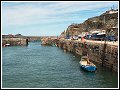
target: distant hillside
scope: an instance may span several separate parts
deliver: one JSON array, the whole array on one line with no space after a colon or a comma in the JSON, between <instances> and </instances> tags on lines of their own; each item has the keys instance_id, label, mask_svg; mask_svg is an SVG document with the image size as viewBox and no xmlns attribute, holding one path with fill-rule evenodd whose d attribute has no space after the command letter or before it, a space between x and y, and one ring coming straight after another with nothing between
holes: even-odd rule
<instances>
[{"instance_id":1,"label":"distant hillside","mask_svg":"<svg viewBox=\"0 0 120 90\"><path fill-rule=\"evenodd\" d=\"M83 32L89 32L91 30L102 29L100 30L104 29L105 31L106 28L113 27L118 27L118 9L116 10L112 9L108 11L107 11L99 16L94 16L96 17L89 18L85 21L83 23L77 24L73 24L69 25L67 29L66 30L66 34L72 35L79 34L81 34ZM63 35L65 34L65 33L65 31L60 34Z\"/></svg>"}]
</instances>

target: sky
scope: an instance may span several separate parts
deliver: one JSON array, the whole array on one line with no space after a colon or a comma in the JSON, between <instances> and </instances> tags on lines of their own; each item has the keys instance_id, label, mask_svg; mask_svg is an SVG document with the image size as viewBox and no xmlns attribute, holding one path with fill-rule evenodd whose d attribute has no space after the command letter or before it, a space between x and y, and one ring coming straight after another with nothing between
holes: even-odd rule
<instances>
[{"instance_id":1,"label":"sky","mask_svg":"<svg viewBox=\"0 0 120 90\"><path fill-rule=\"evenodd\" d=\"M74 23L78 23L76 24L82 23L89 18L100 15L106 11L109 10L114 6L115 9L118 9L118 2L114 1L106 1L100 2L96 1L84 1L86 2L80 1L58 1L48 1L26 2L24 1L20 2L10 1L12 2L7 1L3 1L1 6L2 6L1 10L2 14L2 34L21 34L25 36L59 36L61 33L62 32L67 29L68 26Z\"/></svg>"}]
</instances>

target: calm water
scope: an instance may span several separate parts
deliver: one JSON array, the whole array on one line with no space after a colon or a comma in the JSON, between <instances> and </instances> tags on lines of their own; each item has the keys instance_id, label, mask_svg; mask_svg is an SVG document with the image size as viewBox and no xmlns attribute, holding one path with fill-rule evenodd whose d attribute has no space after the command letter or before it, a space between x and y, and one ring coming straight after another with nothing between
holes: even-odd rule
<instances>
[{"instance_id":1,"label":"calm water","mask_svg":"<svg viewBox=\"0 0 120 90\"><path fill-rule=\"evenodd\" d=\"M118 86L118 77L117 73L114 73L107 69L102 68L101 66L97 65L98 68L96 72L94 73L84 71L80 69L79 65L80 57L76 55L74 55L68 52L67 53L65 52L61 49L57 47L42 46L41 47L40 42L30 42L28 47L21 47L17 46L13 47L3 47L2 50L2 87L5 88L117 88Z\"/></svg>"}]
</instances>

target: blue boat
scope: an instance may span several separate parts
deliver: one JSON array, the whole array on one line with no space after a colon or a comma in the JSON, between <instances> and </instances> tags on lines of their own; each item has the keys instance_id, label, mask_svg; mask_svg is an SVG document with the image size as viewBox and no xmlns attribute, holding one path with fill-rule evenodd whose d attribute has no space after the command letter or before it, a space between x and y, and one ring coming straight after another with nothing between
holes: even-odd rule
<instances>
[{"instance_id":1,"label":"blue boat","mask_svg":"<svg viewBox=\"0 0 120 90\"><path fill-rule=\"evenodd\" d=\"M86 56L82 56L81 59L82 60L78 63L80 63L80 67L84 70L92 72L96 71L97 69L96 65L89 61L89 58Z\"/></svg>"}]
</instances>

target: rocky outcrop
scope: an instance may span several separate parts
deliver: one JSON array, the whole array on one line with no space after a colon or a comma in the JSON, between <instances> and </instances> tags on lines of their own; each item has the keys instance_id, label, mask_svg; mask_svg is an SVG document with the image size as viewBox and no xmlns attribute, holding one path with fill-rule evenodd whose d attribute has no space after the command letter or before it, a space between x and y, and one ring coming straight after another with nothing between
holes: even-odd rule
<instances>
[{"instance_id":1,"label":"rocky outcrop","mask_svg":"<svg viewBox=\"0 0 120 90\"><path fill-rule=\"evenodd\" d=\"M99 16L94 17L90 18L89 18L85 21L83 23L77 24L73 24L69 25L66 31L66 35L70 35L81 34L83 32L88 32L94 29L94 30L99 29L103 30L104 29L105 30L110 27L118 27L118 10L114 10L112 9L108 11L107 11ZM63 35L63 31L61 34Z\"/></svg>"}]
</instances>

